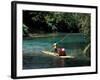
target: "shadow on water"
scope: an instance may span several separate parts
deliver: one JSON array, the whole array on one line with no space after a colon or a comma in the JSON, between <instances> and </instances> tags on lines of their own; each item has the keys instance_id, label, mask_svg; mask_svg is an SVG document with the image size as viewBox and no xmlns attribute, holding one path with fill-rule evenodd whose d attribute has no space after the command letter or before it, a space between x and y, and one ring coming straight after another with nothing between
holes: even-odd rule
<instances>
[{"instance_id":1,"label":"shadow on water","mask_svg":"<svg viewBox=\"0 0 100 80\"><path fill-rule=\"evenodd\" d=\"M66 59L56 58L49 56L43 56L39 55L42 57L36 56L23 56L23 61L24 59L23 64L23 69L32 69L45 68L50 68L63 67L72 67L85 66L90 66L90 60L86 59L88 60L84 59L86 60L82 59L75 58L73 59Z\"/></svg>"},{"instance_id":2,"label":"shadow on water","mask_svg":"<svg viewBox=\"0 0 100 80\"><path fill-rule=\"evenodd\" d=\"M48 37L44 38L46 37L39 38L39 37L31 39L24 39L23 42L23 69L33 69L46 68L50 68L65 67L73 67L86 66L90 66L91 64L90 59L83 55L82 52L83 49L86 45L87 44L85 38L84 40L83 36L72 35L72 37L71 35L69 39L69 35L62 43L59 43L60 48L61 47L64 47L66 50L66 55L75 56L75 58L71 59L63 59L55 57L41 53L43 52L40 51L47 50L49 51L53 43L61 39L62 37L63 36L52 37ZM74 38L76 39L73 39Z\"/></svg>"}]
</instances>

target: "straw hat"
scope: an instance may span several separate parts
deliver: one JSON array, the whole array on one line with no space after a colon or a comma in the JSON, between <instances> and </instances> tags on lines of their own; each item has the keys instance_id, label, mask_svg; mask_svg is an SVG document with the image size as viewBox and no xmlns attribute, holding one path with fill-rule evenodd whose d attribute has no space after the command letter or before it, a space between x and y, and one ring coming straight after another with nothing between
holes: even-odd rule
<instances>
[{"instance_id":1,"label":"straw hat","mask_svg":"<svg viewBox=\"0 0 100 80\"><path fill-rule=\"evenodd\" d=\"M56 43L52 44L55 46L58 44Z\"/></svg>"}]
</instances>

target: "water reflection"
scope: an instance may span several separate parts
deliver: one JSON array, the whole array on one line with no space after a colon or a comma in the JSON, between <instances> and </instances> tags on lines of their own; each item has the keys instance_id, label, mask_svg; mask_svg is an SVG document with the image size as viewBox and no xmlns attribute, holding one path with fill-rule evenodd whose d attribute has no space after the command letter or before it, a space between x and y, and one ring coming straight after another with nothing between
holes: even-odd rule
<instances>
[{"instance_id":1,"label":"water reflection","mask_svg":"<svg viewBox=\"0 0 100 80\"><path fill-rule=\"evenodd\" d=\"M64 67L65 63L65 59L61 58L57 60L56 63L57 65L56 66L60 67Z\"/></svg>"},{"instance_id":2,"label":"water reflection","mask_svg":"<svg viewBox=\"0 0 100 80\"><path fill-rule=\"evenodd\" d=\"M65 54L68 55L77 57L74 59L65 59L61 58L53 57L49 55L43 54L41 51L45 50L48 51L51 49L51 45L55 42L59 40L61 37L62 39L62 36L58 37L54 37L40 38L27 39L23 40L23 69L34 69L38 68L36 69L43 68L49 68L64 67L68 67L83 66L90 66L90 60L87 60L84 56L83 58L82 51L86 44L86 41L83 39L81 38L84 36L79 36L79 34L76 38L74 35L74 37L72 36L71 38L71 36L61 43L59 43L59 47L60 46L65 48L67 53Z\"/></svg>"}]
</instances>

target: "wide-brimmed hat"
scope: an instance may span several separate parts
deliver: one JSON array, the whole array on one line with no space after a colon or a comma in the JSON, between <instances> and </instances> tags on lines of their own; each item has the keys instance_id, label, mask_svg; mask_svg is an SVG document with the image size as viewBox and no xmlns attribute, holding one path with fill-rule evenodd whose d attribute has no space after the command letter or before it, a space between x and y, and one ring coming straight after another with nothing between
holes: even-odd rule
<instances>
[{"instance_id":1,"label":"wide-brimmed hat","mask_svg":"<svg viewBox=\"0 0 100 80\"><path fill-rule=\"evenodd\" d=\"M52 44L55 46L58 44L56 43Z\"/></svg>"}]
</instances>

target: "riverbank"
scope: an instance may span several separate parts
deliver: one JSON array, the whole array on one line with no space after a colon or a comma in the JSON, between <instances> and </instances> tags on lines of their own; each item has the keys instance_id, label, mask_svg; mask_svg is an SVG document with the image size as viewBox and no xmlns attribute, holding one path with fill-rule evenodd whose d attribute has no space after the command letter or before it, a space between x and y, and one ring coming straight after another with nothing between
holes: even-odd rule
<instances>
[{"instance_id":1,"label":"riverbank","mask_svg":"<svg viewBox=\"0 0 100 80\"><path fill-rule=\"evenodd\" d=\"M26 38L30 37L28 38L32 38L45 37L55 37L60 35L63 36L64 36L77 35L85 35L82 33L54 33L42 34L35 33L33 34L29 34L28 37L27 37L23 37ZM65 34L66 34L67 35L65 35Z\"/></svg>"}]
</instances>

